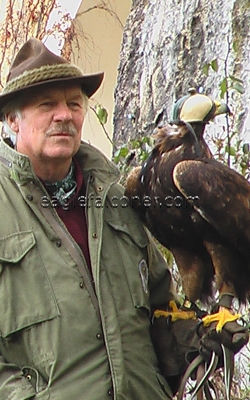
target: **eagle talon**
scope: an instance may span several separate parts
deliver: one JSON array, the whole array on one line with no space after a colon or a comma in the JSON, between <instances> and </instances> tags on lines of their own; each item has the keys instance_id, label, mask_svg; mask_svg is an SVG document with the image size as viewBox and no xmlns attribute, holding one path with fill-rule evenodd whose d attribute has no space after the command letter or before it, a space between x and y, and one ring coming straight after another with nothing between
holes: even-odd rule
<instances>
[{"instance_id":1,"label":"eagle talon","mask_svg":"<svg viewBox=\"0 0 250 400\"><path fill-rule=\"evenodd\" d=\"M168 319L168 322L172 321L173 322L174 322L179 319L185 320L190 319L196 319L196 313L193 311L185 311L178 309L177 305L176 305L175 301L170 301L169 304L171 311L167 311L158 309L154 311L154 317L158 318L163 316L164 317Z\"/></svg>"},{"instance_id":2,"label":"eagle talon","mask_svg":"<svg viewBox=\"0 0 250 400\"><path fill-rule=\"evenodd\" d=\"M231 311L226 308L222 307L220 307L218 312L210 315L205 316L202 320L204 326L208 326L213 322L217 322L216 329L217 332L220 332L225 324L228 322L236 321L237 319L241 318L241 314L232 314Z\"/></svg>"}]
</instances>

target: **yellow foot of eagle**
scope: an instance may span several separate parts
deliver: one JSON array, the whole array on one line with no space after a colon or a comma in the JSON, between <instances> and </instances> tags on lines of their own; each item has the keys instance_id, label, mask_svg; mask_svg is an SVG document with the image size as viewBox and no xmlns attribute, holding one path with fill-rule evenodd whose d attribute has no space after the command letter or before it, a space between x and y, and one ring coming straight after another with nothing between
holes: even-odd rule
<instances>
[{"instance_id":1,"label":"yellow foot of eagle","mask_svg":"<svg viewBox=\"0 0 250 400\"><path fill-rule=\"evenodd\" d=\"M178 308L175 302L176 301L171 300L169 303L169 308L170 306L171 311L167 311L158 309L154 311L154 317L158 318L162 316L163 316L166 318L171 318L171 321L174 322L177 320L181 319L183 320L192 319L196 319L196 313L193 311L183 311L179 309Z\"/></svg>"},{"instance_id":2,"label":"yellow foot of eagle","mask_svg":"<svg viewBox=\"0 0 250 400\"><path fill-rule=\"evenodd\" d=\"M204 326L208 326L213 322L217 322L216 329L217 332L220 332L225 324L229 322L235 321L241 317L241 315L239 314L232 314L230 310L226 308L221 306L218 312L210 315L208 315L203 318L202 319Z\"/></svg>"}]
</instances>

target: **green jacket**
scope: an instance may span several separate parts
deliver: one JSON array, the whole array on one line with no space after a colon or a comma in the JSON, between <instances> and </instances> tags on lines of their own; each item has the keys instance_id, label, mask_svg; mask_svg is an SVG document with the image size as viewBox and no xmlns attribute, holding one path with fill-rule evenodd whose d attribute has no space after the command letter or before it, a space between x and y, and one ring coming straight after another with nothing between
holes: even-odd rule
<instances>
[{"instance_id":1,"label":"green jacket","mask_svg":"<svg viewBox=\"0 0 250 400\"><path fill-rule=\"evenodd\" d=\"M149 333L151 304L163 304L172 297L170 275L163 260L152 244L133 211L128 205L121 186L117 183L119 175L115 167L97 150L86 143L82 144L76 156L83 170L87 185L87 198L86 207L92 270L91 276L82 253L49 202L47 192L34 174L28 158L20 154L1 141L0 146L0 303L0 400L22 400L26 399L55 400L164 400L171 398L170 388L159 372Z\"/></svg>"}]
</instances>

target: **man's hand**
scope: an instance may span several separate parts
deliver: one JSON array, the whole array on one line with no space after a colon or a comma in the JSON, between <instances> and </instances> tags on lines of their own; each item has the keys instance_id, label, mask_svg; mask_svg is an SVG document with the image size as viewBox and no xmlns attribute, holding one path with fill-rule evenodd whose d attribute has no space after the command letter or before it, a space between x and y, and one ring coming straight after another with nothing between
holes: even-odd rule
<instances>
[{"instance_id":1,"label":"man's hand","mask_svg":"<svg viewBox=\"0 0 250 400\"><path fill-rule=\"evenodd\" d=\"M236 322L228 322L223 328L221 332L217 332L215 328L215 324L212 324L208 327L204 327L203 323L196 320L179 320L172 322L168 319L164 317L154 318L151 328L151 334L152 340L159 363L160 368L163 375L169 383L172 389L173 393L176 393L182 377L191 362L199 355L203 357L205 361L210 362L213 352L217 354L219 358L217 368L223 366L223 353L221 344L230 350L235 354L240 351L243 346L246 345L249 339L249 332L247 328Z\"/></svg>"},{"instance_id":2,"label":"man's hand","mask_svg":"<svg viewBox=\"0 0 250 400\"><path fill-rule=\"evenodd\" d=\"M223 345L230 350L235 354L239 352L243 346L247 344L249 340L249 332L247 328L235 321L233 322L227 322L221 331L219 332L215 330L216 324L214 323L209 326L205 328L202 323L198 325L197 332L200 338L200 347L199 352L207 362L211 357L211 353L214 352L219 356L219 366L223 365L222 349L221 345Z\"/></svg>"}]
</instances>

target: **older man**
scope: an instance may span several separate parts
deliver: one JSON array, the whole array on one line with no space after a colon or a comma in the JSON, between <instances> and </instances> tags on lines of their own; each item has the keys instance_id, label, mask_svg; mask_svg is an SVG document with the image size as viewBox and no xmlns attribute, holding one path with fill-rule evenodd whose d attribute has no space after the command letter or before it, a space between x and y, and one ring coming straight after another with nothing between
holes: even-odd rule
<instances>
[{"instance_id":1,"label":"older man","mask_svg":"<svg viewBox=\"0 0 250 400\"><path fill-rule=\"evenodd\" d=\"M0 142L0 285L0 399L7 400L41 399L66 400L103 400L111 398L118 400L164 400L173 398L170 388L160 371L150 335L151 311L158 305L166 304L173 298L170 274L144 229L123 197L123 189L118 185L119 175L114 165L96 149L81 141L81 131L88 104L88 98L94 94L102 82L103 74L84 75L79 69L52 53L39 40L31 39L21 48L14 61L3 92L0 97L0 108L6 139Z\"/></svg>"}]
</instances>

